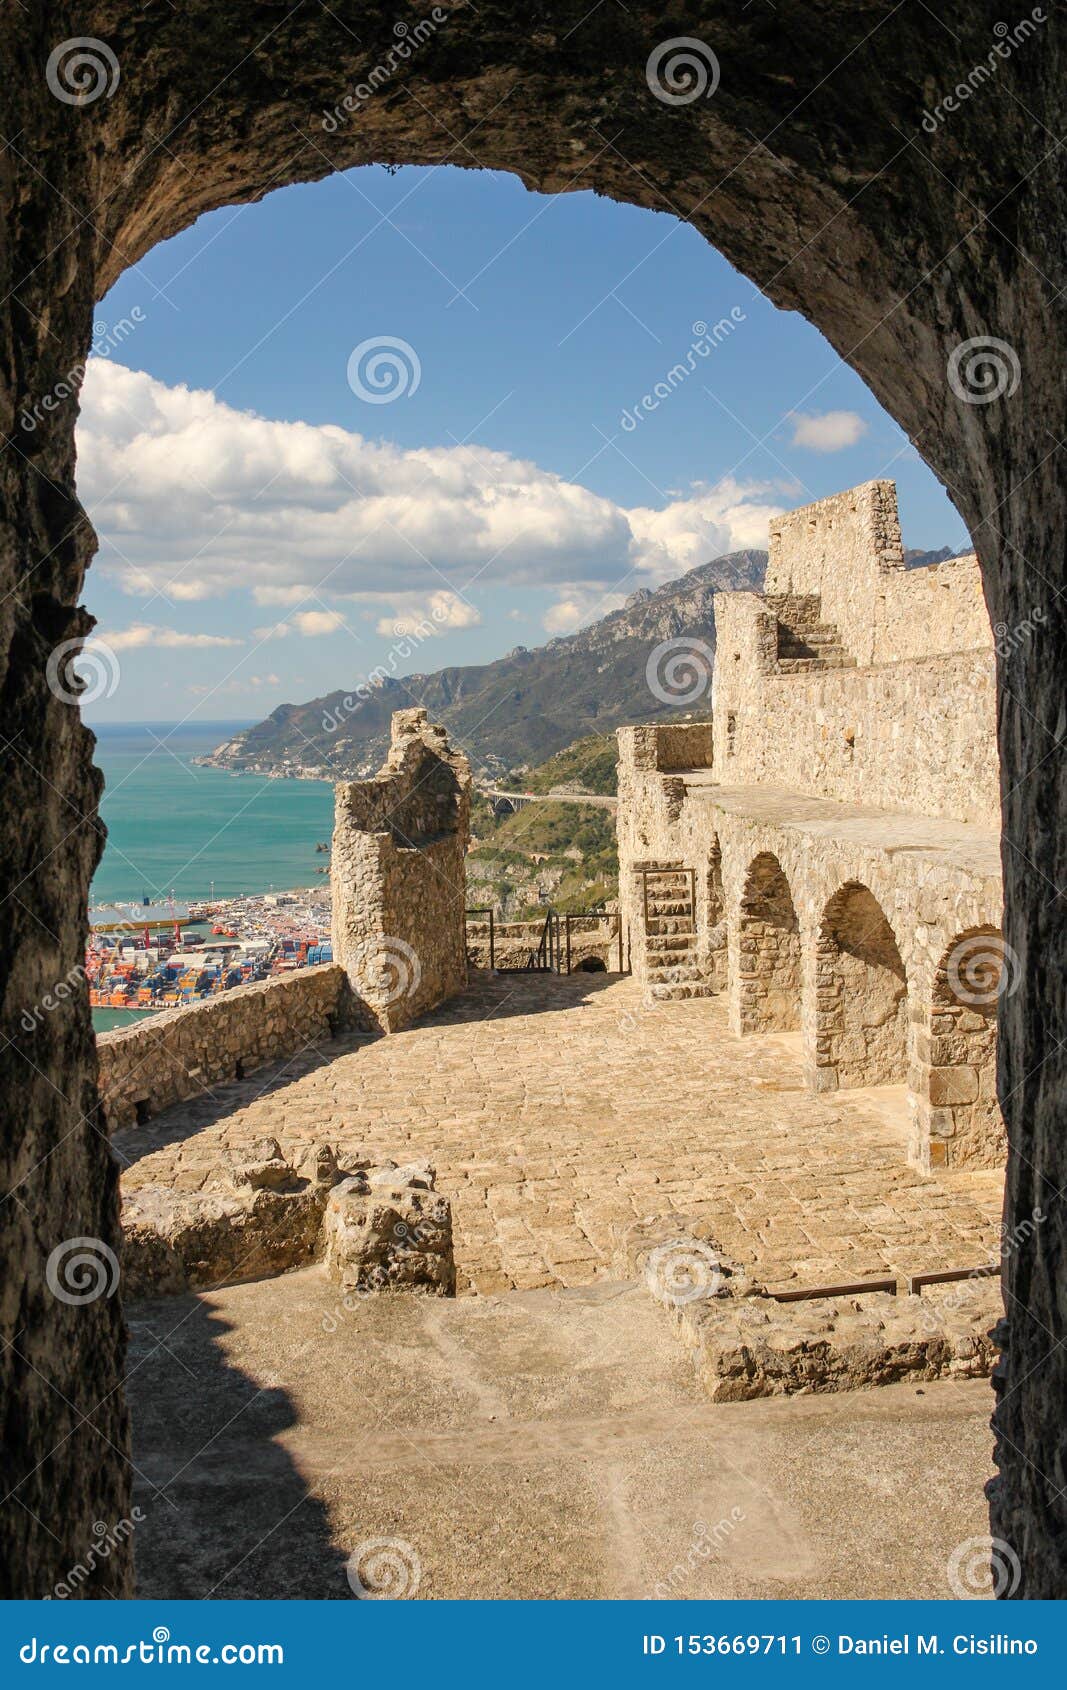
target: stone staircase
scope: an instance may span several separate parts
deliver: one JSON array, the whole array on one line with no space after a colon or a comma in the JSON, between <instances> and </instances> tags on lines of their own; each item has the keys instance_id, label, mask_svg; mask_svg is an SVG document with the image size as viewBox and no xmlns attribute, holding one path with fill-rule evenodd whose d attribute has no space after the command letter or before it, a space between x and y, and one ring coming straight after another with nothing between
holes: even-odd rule
<instances>
[{"instance_id":1,"label":"stone staircase","mask_svg":"<svg viewBox=\"0 0 1067 1690\"><path fill-rule=\"evenodd\" d=\"M715 996L698 965L696 924L692 875L679 861L637 864L638 892L644 922L646 977L650 996L658 1002Z\"/></svg>"},{"instance_id":2,"label":"stone staircase","mask_svg":"<svg viewBox=\"0 0 1067 1690\"><path fill-rule=\"evenodd\" d=\"M821 597L817 595L791 595L767 595L766 603L777 619L777 666L780 673L791 673L856 667L856 660L844 648L837 625L821 620Z\"/></svg>"}]
</instances>

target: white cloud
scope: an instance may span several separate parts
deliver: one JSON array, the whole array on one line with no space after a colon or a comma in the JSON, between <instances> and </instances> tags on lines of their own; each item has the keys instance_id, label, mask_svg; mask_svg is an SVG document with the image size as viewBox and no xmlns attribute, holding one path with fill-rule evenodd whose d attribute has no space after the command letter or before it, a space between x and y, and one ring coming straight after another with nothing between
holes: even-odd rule
<instances>
[{"instance_id":1,"label":"white cloud","mask_svg":"<svg viewBox=\"0 0 1067 1690\"><path fill-rule=\"evenodd\" d=\"M136 623L125 629L107 633L100 636L101 642L116 650L150 647L169 648L194 648L198 649L240 646L245 642L240 638L207 634L194 634L146 623Z\"/></svg>"},{"instance_id":2,"label":"white cloud","mask_svg":"<svg viewBox=\"0 0 1067 1690\"><path fill-rule=\"evenodd\" d=\"M291 622L297 632L306 637L320 637L335 632L344 625L343 615L338 611L304 611L293 615Z\"/></svg>"},{"instance_id":3,"label":"white cloud","mask_svg":"<svg viewBox=\"0 0 1067 1690\"><path fill-rule=\"evenodd\" d=\"M402 638L416 632L423 634L462 630L481 625L482 617L477 608L453 592L443 591L425 597L407 595L393 600L391 614L383 616L377 620L375 631L378 636Z\"/></svg>"},{"instance_id":4,"label":"white cloud","mask_svg":"<svg viewBox=\"0 0 1067 1690\"><path fill-rule=\"evenodd\" d=\"M543 628L552 635L566 635L622 606L625 601L626 594L602 593L579 591L570 594L549 607L543 618Z\"/></svg>"},{"instance_id":5,"label":"white cloud","mask_svg":"<svg viewBox=\"0 0 1067 1690\"><path fill-rule=\"evenodd\" d=\"M243 588L261 605L297 607L310 596L371 598L404 609L411 595L430 596L451 580L459 596L476 574L480 585L551 586L569 598L575 588L631 591L637 585L655 584L729 549L766 543L767 521L782 510L771 487L727 481L691 492L660 511L625 507L526 461L478 446L406 450L332 425L274 421L233 409L208 392L170 386L108 360L91 359L86 376L78 435L78 488L101 536L101 568L132 595L162 590L170 597L194 600Z\"/></svg>"},{"instance_id":6,"label":"white cloud","mask_svg":"<svg viewBox=\"0 0 1067 1690\"><path fill-rule=\"evenodd\" d=\"M793 426L792 445L824 453L831 453L845 449L857 443L867 431L868 424L857 412L837 410L822 414L790 413Z\"/></svg>"}]
</instances>

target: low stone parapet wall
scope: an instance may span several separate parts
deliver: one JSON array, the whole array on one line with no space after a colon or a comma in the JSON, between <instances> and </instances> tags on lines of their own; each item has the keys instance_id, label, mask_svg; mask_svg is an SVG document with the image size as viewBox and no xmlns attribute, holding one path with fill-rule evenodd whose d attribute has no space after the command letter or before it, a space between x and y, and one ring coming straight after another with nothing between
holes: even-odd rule
<instances>
[{"instance_id":1,"label":"low stone parapet wall","mask_svg":"<svg viewBox=\"0 0 1067 1690\"><path fill-rule=\"evenodd\" d=\"M109 1129L149 1119L170 1106L207 1090L214 1084L231 1081L268 1062L282 1060L312 1044L332 1038L346 1018L347 980L343 967L331 963L299 970L284 976L233 989L190 1006L149 1015L134 1025L97 1036L100 1099Z\"/></svg>"}]
</instances>

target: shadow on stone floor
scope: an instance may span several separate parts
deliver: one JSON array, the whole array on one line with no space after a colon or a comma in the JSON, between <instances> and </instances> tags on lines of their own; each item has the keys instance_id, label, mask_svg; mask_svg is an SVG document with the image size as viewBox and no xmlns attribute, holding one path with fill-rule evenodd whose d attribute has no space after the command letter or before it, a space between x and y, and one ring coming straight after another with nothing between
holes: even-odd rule
<instances>
[{"instance_id":1,"label":"shadow on stone floor","mask_svg":"<svg viewBox=\"0 0 1067 1690\"><path fill-rule=\"evenodd\" d=\"M153 1599L228 1599L273 1597L352 1600L344 1556L332 1542L329 1516L277 1439L298 1422L290 1394L270 1384L259 1384L226 1361L221 1335L233 1329L206 1295L129 1306L130 1346L127 1385L133 1419L134 1504L145 1515L134 1537L137 1597Z\"/></svg>"}]
</instances>

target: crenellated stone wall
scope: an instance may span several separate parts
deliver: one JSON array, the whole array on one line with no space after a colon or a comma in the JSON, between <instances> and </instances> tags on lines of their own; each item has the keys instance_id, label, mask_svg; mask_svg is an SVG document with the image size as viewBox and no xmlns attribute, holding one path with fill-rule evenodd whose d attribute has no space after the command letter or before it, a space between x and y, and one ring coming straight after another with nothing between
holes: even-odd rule
<instances>
[{"instance_id":1,"label":"crenellated stone wall","mask_svg":"<svg viewBox=\"0 0 1067 1690\"><path fill-rule=\"evenodd\" d=\"M134 1025L97 1035L100 1100L107 1126L111 1130L145 1120L172 1105L244 1075L267 1062L283 1059L334 1036L348 1015L348 987L344 970L335 964L324 964L233 989L201 1002L144 1017Z\"/></svg>"},{"instance_id":2,"label":"crenellated stone wall","mask_svg":"<svg viewBox=\"0 0 1067 1690\"><path fill-rule=\"evenodd\" d=\"M903 567L894 483L874 482L791 513L772 527L765 592L717 594L713 758L692 761L689 767L716 766L724 783L781 786L815 795L994 827L999 826L1000 806L995 714L996 665L978 565L973 557L912 571Z\"/></svg>"},{"instance_id":3,"label":"crenellated stone wall","mask_svg":"<svg viewBox=\"0 0 1067 1690\"><path fill-rule=\"evenodd\" d=\"M416 708L393 713L391 746L384 766L372 780L337 784L331 867L334 960L347 972L356 1019L375 1031L394 1032L464 988L467 980L465 932L466 875L465 856L469 839L470 769L466 756L451 749L444 729L429 723L426 710Z\"/></svg>"}]
</instances>

